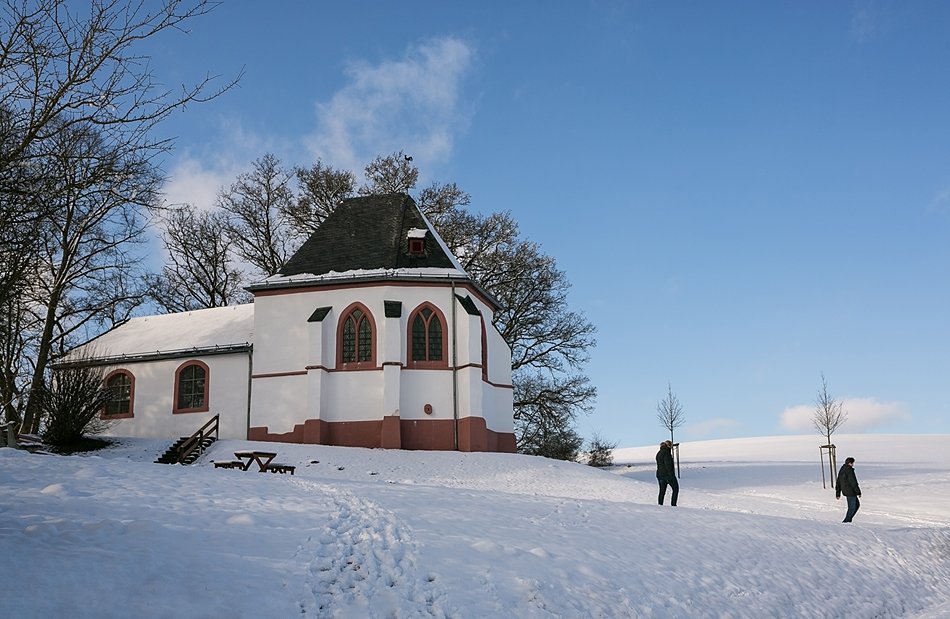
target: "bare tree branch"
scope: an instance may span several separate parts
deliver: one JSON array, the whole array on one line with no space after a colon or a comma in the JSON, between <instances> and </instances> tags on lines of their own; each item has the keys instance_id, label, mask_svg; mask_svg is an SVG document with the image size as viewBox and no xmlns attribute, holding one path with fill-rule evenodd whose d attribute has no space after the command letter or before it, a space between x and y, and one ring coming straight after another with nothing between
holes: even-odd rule
<instances>
[{"instance_id":1,"label":"bare tree branch","mask_svg":"<svg viewBox=\"0 0 950 619\"><path fill-rule=\"evenodd\" d=\"M672 391L671 384L668 384L668 393L666 397L657 404L657 419L663 427L670 431L671 437L670 442L674 442L673 432L675 428L680 427L685 421L685 417L682 410L682 407L678 399Z\"/></svg>"},{"instance_id":2,"label":"bare tree branch","mask_svg":"<svg viewBox=\"0 0 950 619\"><path fill-rule=\"evenodd\" d=\"M222 211L200 211L190 204L167 212L163 217L164 230L162 238L169 257L161 276L151 276L149 280L152 297L168 312L190 311L195 309L221 307L250 301L250 295L243 289L244 275L234 263L230 250L227 215Z\"/></svg>"},{"instance_id":3,"label":"bare tree branch","mask_svg":"<svg viewBox=\"0 0 950 619\"><path fill-rule=\"evenodd\" d=\"M296 168L295 173L298 183L298 198L287 205L285 215L294 229L305 237L310 237L343 199L354 196L356 188L356 177L351 171L337 170L319 161L309 168Z\"/></svg>"},{"instance_id":4,"label":"bare tree branch","mask_svg":"<svg viewBox=\"0 0 950 619\"><path fill-rule=\"evenodd\" d=\"M295 199L289 183L293 174L282 167L280 160L271 154L266 154L253 162L253 171L240 175L228 190L223 190L218 194L217 205L229 214L229 237L238 256L252 265L265 277L276 274L298 246L300 240L285 216Z\"/></svg>"},{"instance_id":5,"label":"bare tree branch","mask_svg":"<svg viewBox=\"0 0 950 619\"><path fill-rule=\"evenodd\" d=\"M828 392L826 379L822 371L822 388L817 394L815 401L816 407L812 419L815 430L826 437L827 444L831 445L831 435L847 420L848 414L843 409L843 403L832 397Z\"/></svg>"}]
</instances>

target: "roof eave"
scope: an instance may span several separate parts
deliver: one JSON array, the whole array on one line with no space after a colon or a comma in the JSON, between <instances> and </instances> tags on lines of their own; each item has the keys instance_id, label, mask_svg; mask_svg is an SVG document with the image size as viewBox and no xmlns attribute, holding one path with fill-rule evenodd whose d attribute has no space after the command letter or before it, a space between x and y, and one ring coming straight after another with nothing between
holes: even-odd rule
<instances>
[{"instance_id":1,"label":"roof eave","mask_svg":"<svg viewBox=\"0 0 950 619\"><path fill-rule=\"evenodd\" d=\"M467 275L462 272L455 274L447 273L443 275L423 274L416 275L404 273L395 273L354 274L350 275L342 274L331 277L319 276L292 276L283 278L279 281L270 282L264 281L247 286L244 289L252 293L268 290L308 287L314 287L344 284L356 284L391 281L428 282L442 282L459 281L473 287L488 302L492 305L493 312L502 308L497 299Z\"/></svg>"},{"instance_id":2,"label":"roof eave","mask_svg":"<svg viewBox=\"0 0 950 619\"><path fill-rule=\"evenodd\" d=\"M154 361L187 357L198 357L249 352L254 349L251 342L233 344L205 346L162 351L156 351L83 358L72 360L65 358L50 365L53 370L60 370L75 367L88 367Z\"/></svg>"}]
</instances>

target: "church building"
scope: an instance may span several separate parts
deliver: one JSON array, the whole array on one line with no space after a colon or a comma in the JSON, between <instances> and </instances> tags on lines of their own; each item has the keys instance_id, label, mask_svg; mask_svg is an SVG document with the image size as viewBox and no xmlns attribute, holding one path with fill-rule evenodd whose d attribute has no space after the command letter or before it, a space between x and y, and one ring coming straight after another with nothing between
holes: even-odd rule
<instances>
[{"instance_id":1,"label":"church building","mask_svg":"<svg viewBox=\"0 0 950 619\"><path fill-rule=\"evenodd\" d=\"M248 287L254 298L252 304L134 318L78 348L70 357L106 368L105 382L115 395L101 416L116 422L109 432L118 436L174 438L191 434L213 415L219 415L221 438L348 446L435 450L515 452L511 375L511 351L492 321L498 302L470 278L408 194L388 194L345 199L276 275Z\"/></svg>"}]
</instances>

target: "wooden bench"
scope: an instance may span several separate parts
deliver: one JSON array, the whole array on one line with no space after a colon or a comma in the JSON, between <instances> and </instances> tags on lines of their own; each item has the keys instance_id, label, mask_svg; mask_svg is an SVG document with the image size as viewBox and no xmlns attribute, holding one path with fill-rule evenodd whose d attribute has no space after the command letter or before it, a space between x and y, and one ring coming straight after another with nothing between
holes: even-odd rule
<instances>
[{"instance_id":1,"label":"wooden bench","mask_svg":"<svg viewBox=\"0 0 950 619\"><path fill-rule=\"evenodd\" d=\"M217 468L238 469L245 470L245 466L243 462L239 461L214 461L214 467Z\"/></svg>"},{"instance_id":2,"label":"wooden bench","mask_svg":"<svg viewBox=\"0 0 950 619\"><path fill-rule=\"evenodd\" d=\"M295 466L284 464L272 464L267 465L267 470L273 473L278 473L283 474L287 472L294 476Z\"/></svg>"}]
</instances>

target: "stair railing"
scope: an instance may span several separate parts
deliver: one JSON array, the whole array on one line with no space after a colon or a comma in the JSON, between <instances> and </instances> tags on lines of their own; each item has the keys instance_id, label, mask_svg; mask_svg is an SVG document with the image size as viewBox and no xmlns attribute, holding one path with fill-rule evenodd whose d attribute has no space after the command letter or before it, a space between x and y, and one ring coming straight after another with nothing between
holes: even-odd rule
<instances>
[{"instance_id":1,"label":"stair railing","mask_svg":"<svg viewBox=\"0 0 950 619\"><path fill-rule=\"evenodd\" d=\"M203 453L204 445L204 440L213 434L216 439L219 437L219 415L215 415L214 417L181 444L178 448L178 454L177 463L182 463L191 453L197 449L199 457Z\"/></svg>"}]
</instances>

